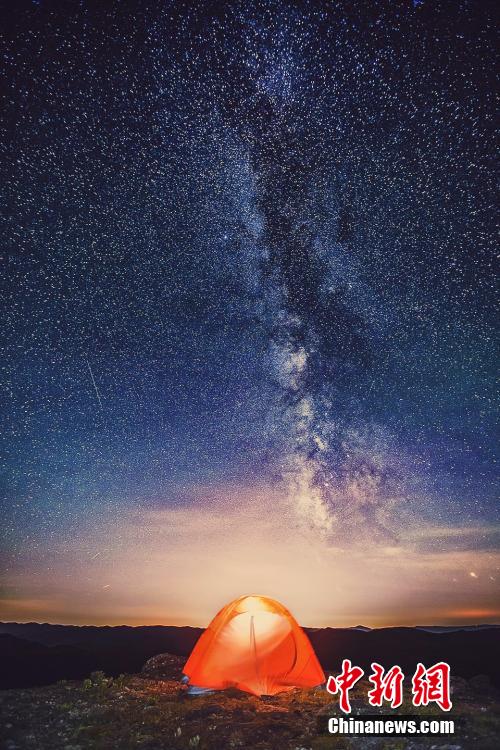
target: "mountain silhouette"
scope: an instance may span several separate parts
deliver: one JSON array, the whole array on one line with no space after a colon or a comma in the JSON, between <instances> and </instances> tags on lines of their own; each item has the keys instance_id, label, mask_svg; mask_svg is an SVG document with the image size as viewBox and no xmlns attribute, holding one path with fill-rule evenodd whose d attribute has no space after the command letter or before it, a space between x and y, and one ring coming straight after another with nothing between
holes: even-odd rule
<instances>
[{"instance_id":1,"label":"mountain silhouette","mask_svg":"<svg viewBox=\"0 0 500 750\"><path fill-rule=\"evenodd\" d=\"M74 626L28 623L0 623L0 688L28 687L50 684L62 679L80 679L89 675L92 671L101 670L110 675L139 672L149 658L161 653L168 653L187 658L202 632L202 628L166 626L103 626ZM469 678L479 674L487 675L496 686L500 687L500 628L481 626L473 628L468 625L467 629L444 630L440 632L430 632L426 629L401 627L374 629L333 628L305 629L324 669L328 671L338 671L344 658L348 658L369 673L372 661L377 661L386 668L398 664L405 674L412 675L419 661L428 667L439 661L449 662L452 675Z\"/></svg>"}]
</instances>

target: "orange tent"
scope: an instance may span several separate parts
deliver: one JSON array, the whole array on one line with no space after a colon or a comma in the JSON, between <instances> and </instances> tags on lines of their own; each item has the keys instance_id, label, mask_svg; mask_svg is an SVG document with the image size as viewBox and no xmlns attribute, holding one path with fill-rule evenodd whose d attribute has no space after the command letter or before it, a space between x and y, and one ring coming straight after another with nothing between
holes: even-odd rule
<instances>
[{"instance_id":1,"label":"orange tent","mask_svg":"<svg viewBox=\"0 0 500 750\"><path fill-rule=\"evenodd\" d=\"M222 689L233 687L258 695L271 695L298 687L313 687L325 682L325 676L308 638L291 614L283 605L268 597L253 595L242 597L228 604L217 614L196 644L184 668L184 672L191 686L212 689Z\"/></svg>"}]
</instances>

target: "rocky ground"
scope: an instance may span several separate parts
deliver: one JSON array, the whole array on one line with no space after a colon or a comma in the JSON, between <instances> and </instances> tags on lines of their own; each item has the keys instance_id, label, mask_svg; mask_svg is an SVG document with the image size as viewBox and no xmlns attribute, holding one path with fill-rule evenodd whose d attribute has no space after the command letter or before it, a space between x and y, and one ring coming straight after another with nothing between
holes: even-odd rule
<instances>
[{"instance_id":1,"label":"rocky ground","mask_svg":"<svg viewBox=\"0 0 500 750\"><path fill-rule=\"evenodd\" d=\"M450 738L436 737L419 740L400 738L346 738L327 734L327 719L338 714L337 701L325 691L295 691L271 698L261 699L233 690L201 697L189 697L178 684L184 659L164 654L149 660L141 674L109 678L98 672L82 682L62 682L42 688L10 690L0 693L0 750L177 750L224 750L228 748L246 748L258 750L417 750L421 749L444 750L496 750L500 745L500 712L499 695L486 678L453 679L454 708L448 718L461 719L463 726ZM365 697L368 686L359 683L352 693L353 714L374 714ZM407 705L400 709L400 714L416 714L416 709ZM439 711L424 709L421 714L443 716ZM385 708L383 714L397 714Z\"/></svg>"}]
</instances>

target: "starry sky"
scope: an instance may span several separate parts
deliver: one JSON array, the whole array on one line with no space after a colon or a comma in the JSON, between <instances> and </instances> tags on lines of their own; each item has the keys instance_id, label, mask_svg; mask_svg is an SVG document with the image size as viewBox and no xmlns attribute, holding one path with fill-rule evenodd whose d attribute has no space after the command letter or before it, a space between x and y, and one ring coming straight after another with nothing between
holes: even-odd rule
<instances>
[{"instance_id":1,"label":"starry sky","mask_svg":"<svg viewBox=\"0 0 500 750\"><path fill-rule=\"evenodd\" d=\"M226 601L248 592L282 599L304 625L369 625L499 622L500 531L496 487L494 265L495 192L494 145L495 38L492 3L453 0L326 2L276 0L101 2L20 2L4 10L1 172L4 282L0 363L3 391L0 618L14 620L104 624L205 624Z\"/></svg>"}]
</instances>

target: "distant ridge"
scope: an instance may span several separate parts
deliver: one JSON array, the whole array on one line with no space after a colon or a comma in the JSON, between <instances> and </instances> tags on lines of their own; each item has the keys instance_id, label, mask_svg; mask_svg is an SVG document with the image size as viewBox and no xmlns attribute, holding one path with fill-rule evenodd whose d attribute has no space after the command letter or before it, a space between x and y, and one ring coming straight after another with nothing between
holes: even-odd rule
<instances>
[{"instance_id":1,"label":"distant ridge","mask_svg":"<svg viewBox=\"0 0 500 750\"><path fill-rule=\"evenodd\" d=\"M440 633L462 631L472 631L495 628L500 628L500 624L476 624L472 625L440 626L421 625L413 626L413 629L417 630L421 630L429 632ZM369 632L376 629L361 625L349 627L348 629L366 632ZM377 629L389 629L390 626ZM400 628L403 626L393 626L392 627ZM408 628L412 626L404 626Z\"/></svg>"},{"instance_id":2,"label":"distant ridge","mask_svg":"<svg viewBox=\"0 0 500 750\"><path fill-rule=\"evenodd\" d=\"M354 630L366 632L367 632L373 629L370 628L362 625L356 625L358 626L354 626L347 628L350 630Z\"/></svg>"},{"instance_id":3,"label":"distant ridge","mask_svg":"<svg viewBox=\"0 0 500 750\"><path fill-rule=\"evenodd\" d=\"M500 624L479 624L477 625L471 625L449 626L416 626L416 629L420 630L424 630L428 632L444 633L445 632L468 631L473 631L489 629L500 628Z\"/></svg>"},{"instance_id":4,"label":"distant ridge","mask_svg":"<svg viewBox=\"0 0 500 750\"><path fill-rule=\"evenodd\" d=\"M28 623L0 623L0 688L27 687L47 684L62 679L79 679L96 670L101 670L110 675L139 672L148 659L160 653L168 653L187 658L202 632L203 628L167 626L74 626ZM368 672L372 661L377 661L387 668L399 663L405 673L412 673L418 661L428 665L444 660L450 664L453 674L467 678L480 674L486 675L500 688L500 663L494 656L500 653L500 626L495 624L457 627L438 626L370 629L363 626L351 628L305 628L324 670L338 671L343 658L348 658Z\"/></svg>"}]
</instances>

